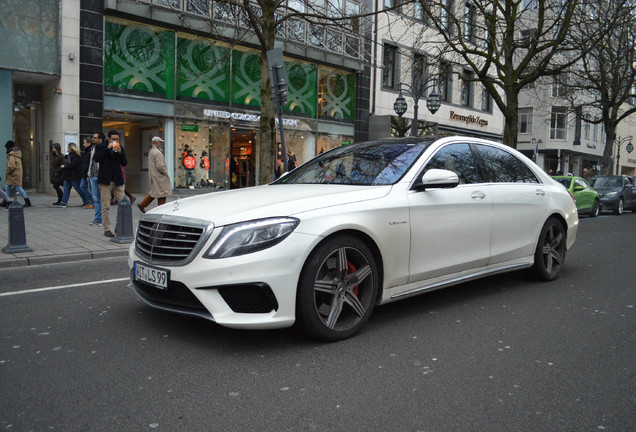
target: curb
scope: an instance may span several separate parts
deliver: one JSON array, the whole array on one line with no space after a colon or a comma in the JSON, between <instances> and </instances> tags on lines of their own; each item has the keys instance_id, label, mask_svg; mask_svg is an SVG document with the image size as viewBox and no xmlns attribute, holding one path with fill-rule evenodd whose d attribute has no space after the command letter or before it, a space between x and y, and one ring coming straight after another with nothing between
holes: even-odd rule
<instances>
[{"instance_id":1,"label":"curb","mask_svg":"<svg viewBox=\"0 0 636 432\"><path fill-rule=\"evenodd\" d=\"M62 263L86 260L119 257L124 257L128 255L128 249L123 250L118 250L91 252L87 252L59 255L53 255L26 257L4 260L0 260L0 269L7 268L12 268L33 265L38 265Z\"/></svg>"}]
</instances>

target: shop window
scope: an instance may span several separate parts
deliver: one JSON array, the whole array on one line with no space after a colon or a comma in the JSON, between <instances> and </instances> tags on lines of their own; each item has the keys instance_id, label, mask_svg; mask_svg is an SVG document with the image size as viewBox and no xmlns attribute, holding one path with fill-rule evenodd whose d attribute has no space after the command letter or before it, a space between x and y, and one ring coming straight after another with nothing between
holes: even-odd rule
<instances>
[{"instance_id":1,"label":"shop window","mask_svg":"<svg viewBox=\"0 0 636 432\"><path fill-rule=\"evenodd\" d=\"M228 147L229 142L227 125L216 125L211 127L207 124L186 121L177 124L176 132L175 159L175 172L174 177L175 187L180 188L198 189L199 188L224 189L229 187L229 178Z\"/></svg>"},{"instance_id":2,"label":"shop window","mask_svg":"<svg viewBox=\"0 0 636 432\"><path fill-rule=\"evenodd\" d=\"M317 80L317 69L315 65L310 63L296 62L285 62L285 67L287 72L288 84L288 103L283 110L297 116L305 116L315 118L316 116L317 96L316 92Z\"/></svg>"},{"instance_id":3,"label":"shop window","mask_svg":"<svg viewBox=\"0 0 636 432\"><path fill-rule=\"evenodd\" d=\"M177 40L177 98L181 100L188 100L197 101L203 99L227 104L229 100L230 77L229 70L229 49L216 42L201 38L189 37L180 34Z\"/></svg>"},{"instance_id":4,"label":"shop window","mask_svg":"<svg viewBox=\"0 0 636 432\"><path fill-rule=\"evenodd\" d=\"M174 59L175 53L174 32L153 27L131 24L108 17L105 26L104 59L104 83L106 91L110 91L171 99L174 98Z\"/></svg>"},{"instance_id":5,"label":"shop window","mask_svg":"<svg viewBox=\"0 0 636 432\"><path fill-rule=\"evenodd\" d=\"M321 67L319 72L318 115L321 119L333 120L352 123L354 119L355 95L355 75L351 73L347 73L333 69Z\"/></svg>"}]
</instances>

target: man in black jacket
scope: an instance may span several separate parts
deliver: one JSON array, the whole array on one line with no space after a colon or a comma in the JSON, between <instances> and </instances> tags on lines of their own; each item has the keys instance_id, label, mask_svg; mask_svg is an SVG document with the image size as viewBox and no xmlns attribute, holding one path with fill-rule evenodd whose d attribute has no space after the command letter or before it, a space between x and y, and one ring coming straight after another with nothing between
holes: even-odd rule
<instances>
[{"instance_id":1,"label":"man in black jacket","mask_svg":"<svg viewBox=\"0 0 636 432\"><path fill-rule=\"evenodd\" d=\"M95 151L94 160L99 163L98 183L100 188L102 209L102 219L105 237L114 237L109 219L110 201L111 193L117 201L121 201L124 197L124 183L122 167L127 165L127 161L123 147L119 143L119 135L117 131L112 130L108 132L108 139L97 145Z\"/></svg>"}]
</instances>

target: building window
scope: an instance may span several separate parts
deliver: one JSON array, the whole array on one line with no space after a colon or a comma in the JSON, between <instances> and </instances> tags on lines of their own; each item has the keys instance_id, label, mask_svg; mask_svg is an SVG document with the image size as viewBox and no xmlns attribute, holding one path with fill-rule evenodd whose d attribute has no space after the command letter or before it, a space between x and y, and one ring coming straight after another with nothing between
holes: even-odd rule
<instances>
[{"instance_id":1,"label":"building window","mask_svg":"<svg viewBox=\"0 0 636 432\"><path fill-rule=\"evenodd\" d=\"M538 4L538 0L523 0L522 3L522 8L523 10L532 9L536 9Z\"/></svg>"},{"instance_id":2,"label":"building window","mask_svg":"<svg viewBox=\"0 0 636 432\"><path fill-rule=\"evenodd\" d=\"M465 7L464 24L464 40L474 43L476 39L476 15L477 11L475 5L470 3L466 3Z\"/></svg>"},{"instance_id":3,"label":"building window","mask_svg":"<svg viewBox=\"0 0 636 432\"><path fill-rule=\"evenodd\" d=\"M402 0L384 0L384 8L387 9L396 7L397 9L394 11L399 13L401 12L401 8L399 7L405 2Z\"/></svg>"},{"instance_id":4,"label":"building window","mask_svg":"<svg viewBox=\"0 0 636 432\"><path fill-rule=\"evenodd\" d=\"M411 85L415 88L419 88L418 85L423 87L426 85L428 76L428 65L426 56L422 54L416 53L414 55L412 70Z\"/></svg>"},{"instance_id":5,"label":"building window","mask_svg":"<svg viewBox=\"0 0 636 432\"><path fill-rule=\"evenodd\" d=\"M454 13L454 9L455 5L453 0L442 0L440 7L441 8L440 12L440 16L443 29L452 35L455 32L451 24L452 22L452 17Z\"/></svg>"},{"instance_id":6,"label":"building window","mask_svg":"<svg viewBox=\"0 0 636 432\"><path fill-rule=\"evenodd\" d=\"M491 97L486 87L482 85L482 93L481 110L487 112L491 112L492 110L492 104Z\"/></svg>"},{"instance_id":7,"label":"building window","mask_svg":"<svg viewBox=\"0 0 636 432\"><path fill-rule=\"evenodd\" d=\"M452 85L452 67L449 63L443 62L440 67L439 83L440 99L441 101L448 102L452 102L452 91L451 93Z\"/></svg>"},{"instance_id":8,"label":"building window","mask_svg":"<svg viewBox=\"0 0 636 432\"><path fill-rule=\"evenodd\" d=\"M397 47L391 45L385 44L383 51L383 76L382 81L383 87L393 89L397 89L397 61L398 51Z\"/></svg>"},{"instance_id":9,"label":"building window","mask_svg":"<svg viewBox=\"0 0 636 432\"><path fill-rule=\"evenodd\" d=\"M419 0L414 3L414 18L419 21L426 23L426 17L422 3L425 0Z\"/></svg>"},{"instance_id":10,"label":"building window","mask_svg":"<svg viewBox=\"0 0 636 432\"><path fill-rule=\"evenodd\" d=\"M550 139L559 140L565 140L567 137L567 107L552 107L551 118Z\"/></svg>"},{"instance_id":11,"label":"building window","mask_svg":"<svg viewBox=\"0 0 636 432\"><path fill-rule=\"evenodd\" d=\"M552 95L554 97L560 97L565 96L565 87L563 83L566 78L566 77L561 75L553 76Z\"/></svg>"},{"instance_id":12,"label":"building window","mask_svg":"<svg viewBox=\"0 0 636 432\"><path fill-rule=\"evenodd\" d=\"M346 15L351 17L360 15L360 3L350 0L346 2ZM351 18L347 23L347 28L352 31L356 33L360 33L360 18Z\"/></svg>"},{"instance_id":13,"label":"building window","mask_svg":"<svg viewBox=\"0 0 636 432\"><path fill-rule=\"evenodd\" d=\"M461 96L460 101L461 105L467 107L473 107L473 93L472 89L473 85L473 73L469 71L464 70L462 74L461 92Z\"/></svg>"},{"instance_id":14,"label":"building window","mask_svg":"<svg viewBox=\"0 0 636 432\"><path fill-rule=\"evenodd\" d=\"M306 12L306 8L305 3L303 0L288 0L288 6L289 8L302 13Z\"/></svg>"},{"instance_id":15,"label":"building window","mask_svg":"<svg viewBox=\"0 0 636 432\"><path fill-rule=\"evenodd\" d=\"M585 139L590 139L590 123L584 121L583 130L583 135Z\"/></svg>"},{"instance_id":16,"label":"building window","mask_svg":"<svg viewBox=\"0 0 636 432\"><path fill-rule=\"evenodd\" d=\"M532 133L533 129L533 108L531 107L529 108L519 108L518 112L519 118L519 128L518 133Z\"/></svg>"},{"instance_id":17,"label":"building window","mask_svg":"<svg viewBox=\"0 0 636 432\"><path fill-rule=\"evenodd\" d=\"M209 16L210 10L209 0L188 0L187 5L187 12L188 12L204 16Z\"/></svg>"}]
</instances>

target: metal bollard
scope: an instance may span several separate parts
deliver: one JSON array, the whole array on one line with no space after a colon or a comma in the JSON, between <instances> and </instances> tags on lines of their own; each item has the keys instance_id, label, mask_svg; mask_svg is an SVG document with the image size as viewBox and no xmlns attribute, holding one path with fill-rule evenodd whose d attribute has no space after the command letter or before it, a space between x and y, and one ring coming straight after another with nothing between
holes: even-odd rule
<instances>
[{"instance_id":1,"label":"metal bollard","mask_svg":"<svg viewBox=\"0 0 636 432\"><path fill-rule=\"evenodd\" d=\"M7 245L2 248L2 252L10 254L24 252L32 252L32 249L27 245L23 207L17 200L13 200L9 208L9 221L8 225L9 229L8 236L9 241Z\"/></svg>"},{"instance_id":2,"label":"metal bollard","mask_svg":"<svg viewBox=\"0 0 636 432\"><path fill-rule=\"evenodd\" d=\"M117 221L115 231L115 237L109 241L121 244L126 243L130 243L134 240L133 235L132 205L126 196L119 202L117 209Z\"/></svg>"}]
</instances>

